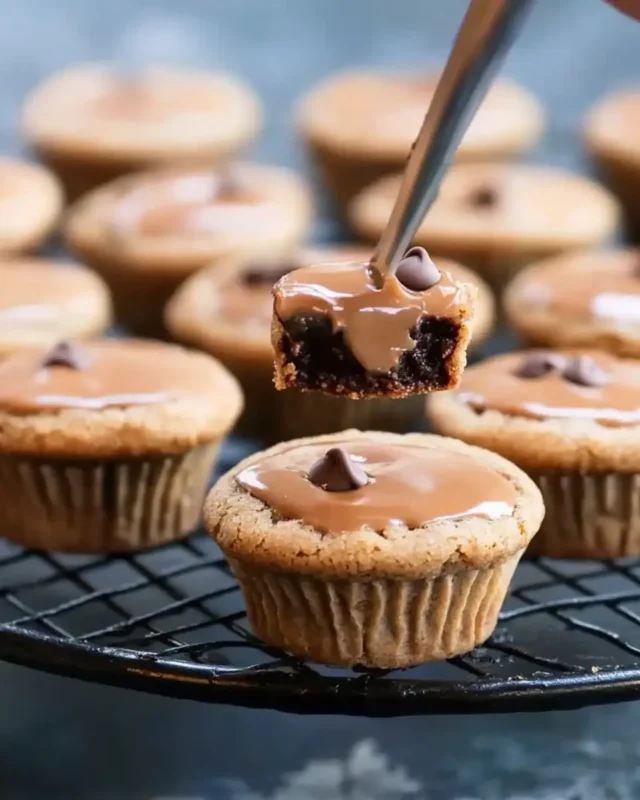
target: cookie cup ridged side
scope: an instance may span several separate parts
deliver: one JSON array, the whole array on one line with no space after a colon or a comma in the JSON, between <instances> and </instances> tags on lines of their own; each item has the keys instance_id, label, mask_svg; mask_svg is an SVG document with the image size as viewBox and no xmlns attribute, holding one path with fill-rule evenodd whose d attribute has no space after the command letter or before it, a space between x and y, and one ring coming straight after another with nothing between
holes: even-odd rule
<instances>
[{"instance_id":1,"label":"cookie cup ridged side","mask_svg":"<svg viewBox=\"0 0 640 800\"><path fill-rule=\"evenodd\" d=\"M563 558L613 558L640 555L640 427L608 428L587 420L540 420L506 416L496 411L476 412L451 393L427 400L427 414L437 432L458 438L465 442L492 450L511 460L530 475L541 490L545 506L545 518L529 552L535 555Z\"/></svg>"},{"instance_id":2,"label":"cookie cup ridged side","mask_svg":"<svg viewBox=\"0 0 640 800\"><path fill-rule=\"evenodd\" d=\"M196 527L219 443L195 447L183 454L121 460L46 460L0 457L0 489L2 496L11 499L0 506L0 528L3 536L29 549L92 553L135 551L160 545L184 537Z\"/></svg>"},{"instance_id":3,"label":"cookie cup ridged side","mask_svg":"<svg viewBox=\"0 0 640 800\"><path fill-rule=\"evenodd\" d=\"M513 574L521 556L521 552L492 568L483 570L467 570L431 579L406 580L395 578L365 580L329 579L264 570L235 559L228 559L243 591L249 620L255 633L265 642L309 660L336 665L360 665L378 668L398 668L452 657L469 651L486 640L493 631Z\"/></svg>"},{"instance_id":4,"label":"cookie cup ridged side","mask_svg":"<svg viewBox=\"0 0 640 800\"><path fill-rule=\"evenodd\" d=\"M156 546L189 534L198 522L211 471L221 443L240 413L243 398L237 382L223 367L204 355L193 354L194 366L208 372L202 379L218 389L219 397L210 392L155 404L101 409L67 409L57 412L23 415L0 411L0 530L4 537L28 548L76 552L121 552Z\"/></svg>"},{"instance_id":5,"label":"cookie cup ridged side","mask_svg":"<svg viewBox=\"0 0 640 800\"><path fill-rule=\"evenodd\" d=\"M285 450L293 444L280 445L245 461L224 477L209 494L205 507L205 523L226 555L241 585L251 626L265 642L305 658L331 664L394 668L445 658L468 651L491 635L517 562L539 525L544 511L539 492L527 476L499 456L441 437L416 434L405 435L347 431L335 435L299 440L292 445L368 441L440 448L467 454L493 467L517 487L518 498L513 516L492 521L470 517L462 521L440 520L417 530L392 525L380 533L366 528L342 534L324 534L297 520L280 519L259 500L246 492L233 480L238 471L262 457Z\"/></svg>"}]
</instances>

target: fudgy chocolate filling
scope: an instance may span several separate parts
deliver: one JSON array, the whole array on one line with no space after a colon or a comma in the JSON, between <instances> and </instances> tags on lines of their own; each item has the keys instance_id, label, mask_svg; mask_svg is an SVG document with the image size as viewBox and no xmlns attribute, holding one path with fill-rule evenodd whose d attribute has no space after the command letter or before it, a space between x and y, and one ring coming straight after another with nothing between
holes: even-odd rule
<instances>
[{"instance_id":1,"label":"fudgy chocolate filling","mask_svg":"<svg viewBox=\"0 0 640 800\"><path fill-rule=\"evenodd\" d=\"M354 356L345 340L343 330L333 331L332 320L325 315L299 315L283 322L285 333L283 351L286 359L296 367L296 385L300 388L329 391L338 394L386 394L402 388L423 388L446 385L449 380L447 361L457 344L460 325L450 318L423 316L409 334L415 342L414 348L401 354L396 368L386 373L374 373L367 370Z\"/></svg>"}]
</instances>

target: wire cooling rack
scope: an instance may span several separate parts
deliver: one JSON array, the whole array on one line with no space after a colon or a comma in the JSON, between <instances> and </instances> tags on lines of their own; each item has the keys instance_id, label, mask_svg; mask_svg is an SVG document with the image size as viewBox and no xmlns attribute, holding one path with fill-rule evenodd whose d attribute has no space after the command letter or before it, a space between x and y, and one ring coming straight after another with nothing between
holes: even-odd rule
<instances>
[{"instance_id":1,"label":"wire cooling rack","mask_svg":"<svg viewBox=\"0 0 640 800\"><path fill-rule=\"evenodd\" d=\"M137 554L113 557L79 556L26 551L0 540L0 658L55 673L177 697L295 712L391 715L481 711L510 711L567 708L640 696L640 561L524 561L518 569L496 633L482 648L447 662L394 671L332 669L304 662L268 647L253 636L247 624L241 593L220 551L209 537L201 532L180 543ZM240 453L228 449L222 468L230 466Z\"/></svg>"}]
</instances>

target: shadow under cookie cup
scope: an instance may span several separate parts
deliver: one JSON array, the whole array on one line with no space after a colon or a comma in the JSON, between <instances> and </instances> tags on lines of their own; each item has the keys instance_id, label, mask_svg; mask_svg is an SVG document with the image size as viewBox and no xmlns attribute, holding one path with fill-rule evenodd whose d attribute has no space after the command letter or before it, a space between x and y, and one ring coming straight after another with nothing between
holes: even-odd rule
<instances>
[{"instance_id":1,"label":"shadow under cookie cup","mask_svg":"<svg viewBox=\"0 0 640 800\"><path fill-rule=\"evenodd\" d=\"M0 398L0 492L4 499L0 507L0 526L5 537L27 548L86 553L127 552L160 545L189 534L197 524L212 467L222 441L238 415L241 405L241 393L234 379L218 364L204 355L184 353L187 368L201 375L204 388L203 394L191 393L187 382L184 394L169 392L163 396L162 364L171 370L172 358L167 359L167 346L145 342L138 370L147 358L157 360L159 372L155 394L150 390L148 402L117 400L110 407L94 408L67 400L64 408L33 408L32 395L18 393ZM20 355L0 363L0 373L14 381L23 371L25 359L35 364L32 355ZM101 346L121 348L120 342L84 344L81 351L98 360ZM121 367L137 367L125 360ZM19 398L24 408L19 409L14 398Z\"/></svg>"},{"instance_id":2,"label":"shadow under cookie cup","mask_svg":"<svg viewBox=\"0 0 640 800\"><path fill-rule=\"evenodd\" d=\"M515 463L531 477L542 491L546 512L540 530L528 550L528 554L559 558L614 558L640 556L640 424L614 427L588 419L572 418L538 419L522 415L511 416L494 409L475 409L459 397L465 390L464 381L461 390L430 397L427 401L427 416L437 433L458 438L467 443L492 450ZM592 353L595 358L606 359L615 357ZM637 362L628 361L629 369L637 369ZM511 355L497 358L513 359Z\"/></svg>"},{"instance_id":3,"label":"shadow under cookie cup","mask_svg":"<svg viewBox=\"0 0 640 800\"><path fill-rule=\"evenodd\" d=\"M222 478L210 493L205 504L205 525L226 555L242 587L252 628L264 641L305 658L331 664L394 668L450 657L474 648L491 634L518 560L540 524L543 508L538 490L523 473L499 457L442 437L349 431L291 442L250 457ZM254 463L294 448L317 445L355 447L364 443L434 449L467 457L493 469L516 489L517 498L512 516L491 521L475 517L458 520L439 520L416 529L393 525L380 532L366 527L337 534L323 532L299 519L286 519L238 484L235 477Z\"/></svg>"}]
</instances>

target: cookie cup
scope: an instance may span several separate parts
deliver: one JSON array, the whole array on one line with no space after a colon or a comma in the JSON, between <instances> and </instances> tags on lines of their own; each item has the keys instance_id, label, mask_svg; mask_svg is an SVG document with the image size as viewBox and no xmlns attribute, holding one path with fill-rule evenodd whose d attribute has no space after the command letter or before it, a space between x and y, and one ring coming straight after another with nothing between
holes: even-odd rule
<instances>
[{"instance_id":1,"label":"cookie cup","mask_svg":"<svg viewBox=\"0 0 640 800\"><path fill-rule=\"evenodd\" d=\"M438 80L437 71L420 76L361 70L335 74L314 87L303 99L297 113L298 132L322 178L340 207L344 209L352 198L367 186L383 176L401 171L416 137ZM537 100L524 88L508 80L501 79L495 82L456 152L457 161L474 161L493 158L500 160L514 158L533 147L541 136L544 114Z\"/></svg>"},{"instance_id":2,"label":"cookie cup","mask_svg":"<svg viewBox=\"0 0 640 800\"><path fill-rule=\"evenodd\" d=\"M424 246L431 255L458 261L471 268L489 282L499 296L507 281L528 263L565 252L601 245L613 235L619 221L619 205L608 190L589 179L563 170L535 165L484 162L454 165L443 183L439 196L415 234L414 244ZM349 220L356 233L366 241L377 242L387 224L400 186L400 176L388 176L373 184L355 197L349 207ZM486 190L495 193L495 201L487 206L473 202L474 194Z\"/></svg>"},{"instance_id":3,"label":"cookie cup","mask_svg":"<svg viewBox=\"0 0 640 800\"><path fill-rule=\"evenodd\" d=\"M209 176L206 169L159 169L120 178L85 195L70 208L63 231L66 244L78 258L96 270L106 282L112 294L117 319L138 335L160 337L164 336L163 313L167 301L185 279L207 265L216 266L236 257L288 252L303 240L311 221L311 202L309 192L301 179L292 171L284 168L254 164L237 164L232 168L249 187L251 202L235 211L231 202L223 207L222 221L212 230L178 230L160 224L151 232L136 224L122 225L118 217L119 209L138 193L148 192L150 199L144 211L171 209L171 200L154 207L153 190L175 182L178 196L180 182ZM192 205L196 215L207 204L204 200L201 206ZM181 201L179 195L174 201L178 208Z\"/></svg>"},{"instance_id":4,"label":"cookie cup","mask_svg":"<svg viewBox=\"0 0 640 800\"><path fill-rule=\"evenodd\" d=\"M166 67L149 67L128 76L118 73L105 64L86 64L55 73L34 89L26 99L22 112L21 125L24 136L39 156L59 177L65 187L67 198L72 200L92 189L125 174L163 165L206 165L210 167L228 160L249 145L262 127L261 104L252 89L231 74L202 72Z\"/></svg>"},{"instance_id":5,"label":"cookie cup","mask_svg":"<svg viewBox=\"0 0 640 800\"><path fill-rule=\"evenodd\" d=\"M330 664L393 668L447 658L470 650L491 635L517 563L542 519L543 507L538 490L527 476L501 457L442 437L415 434L405 435L350 431L295 441L250 457L221 479L208 496L205 506L205 524L227 557L243 589L250 624L263 641L307 659ZM377 442L456 451L494 468L517 488L517 499L513 516L490 521L479 517L433 521L416 530L399 524L378 532L365 527L340 534L325 534L297 519L283 519L260 500L244 491L233 478L238 472L256 461L298 445L345 442Z\"/></svg>"},{"instance_id":6,"label":"cookie cup","mask_svg":"<svg viewBox=\"0 0 640 800\"><path fill-rule=\"evenodd\" d=\"M640 119L640 92L632 89L616 92L600 102L590 112L584 126L584 138L587 149L594 160L603 179L620 201L623 207L629 232L636 242L640 234L640 211L638 207L637 198L640 187L640 148L636 134L638 119Z\"/></svg>"},{"instance_id":7,"label":"cookie cup","mask_svg":"<svg viewBox=\"0 0 640 800\"><path fill-rule=\"evenodd\" d=\"M573 347L603 350L623 357L640 358L640 279L638 272L640 253L637 249L580 251L544 260L528 266L509 284L503 296L503 305L507 321L526 345L556 348Z\"/></svg>"},{"instance_id":8,"label":"cookie cup","mask_svg":"<svg viewBox=\"0 0 640 800\"><path fill-rule=\"evenodd\" d=\"M516 464L536 482L544 498L545 518L528 554L560 558L585 558L604 559L640 555L640 426L615 428L603 426L590 420L572 419L552 419L542 420L510 416L494 410L478 412L460 400L454 391L430 397L427 401L427 415L437 433L458 438L467 443L492 450Z\"/></svg>"},{"instance_id":9,"label":"cookie cup","mask_svg":"<svg viewBox=\"0 0 640 800\"><path fill-rule=\"evenodd\" d=\"M204 388L202 394L183 394L154 403L97 409L75 408L21 415L0 408L0 493L4 499L0 507L0 530L3 536L26 548L85 553L127 552L160 545L182 537L194 529L198 521L211 470L223 438L235 422L242 405L241 392L234 378L219 364L205 355L188 353L191 365L201 375ZM163 351L176 348L148 343L148 357L163 362ZM26 353L7 358L0 367L0 374L13 358L28 357Z\"/></svg>"}]
</instances>

